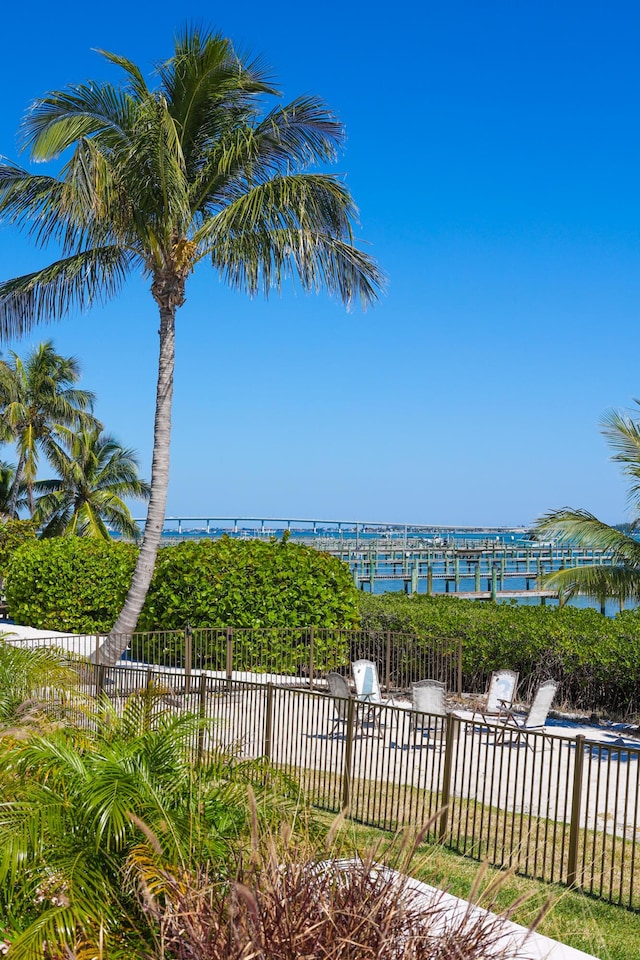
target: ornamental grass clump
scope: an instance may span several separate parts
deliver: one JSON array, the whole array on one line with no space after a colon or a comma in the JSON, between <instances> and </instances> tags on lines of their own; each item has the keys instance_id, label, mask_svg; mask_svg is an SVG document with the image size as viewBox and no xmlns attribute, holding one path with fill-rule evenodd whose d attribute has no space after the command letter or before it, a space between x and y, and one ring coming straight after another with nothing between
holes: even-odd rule
<instances>
[{"instance_id":1,"label":"ornamental grass clump","mask_svg":"<svg viewBox=\"0 0 640 960\"><path fill-rule=\"evenodd\" d=\"M272 840L254 849L251 857L240 859L232 882L222 884L207 872L165 874L141 881L142 898L156 936L156 954L170 960L332 960L503 960L529 957L525 947L517 952L505 937L503 918L471 908L460 916L453 916L443 894L428 900L407 876L377 864L373 856L348 860L314 860L307 849L285 846Z\"/></svg>"}]
</instances>

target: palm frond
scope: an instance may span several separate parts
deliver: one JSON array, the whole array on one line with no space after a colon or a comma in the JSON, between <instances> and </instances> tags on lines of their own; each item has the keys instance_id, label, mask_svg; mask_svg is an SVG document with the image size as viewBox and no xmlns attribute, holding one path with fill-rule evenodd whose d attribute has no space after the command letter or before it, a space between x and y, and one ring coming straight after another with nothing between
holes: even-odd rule
<instances>
[{"instance_id":1,"label":"palm frond","mask_svg":"<svg viewBox=\"0 0 640 960\"><path fill-rule=\"evenodd\" d=\"M229 117L239 118L254 110L256 96L276 94L260 61L251 62L236 55L230 41L219 34L206 33L187 28L176 40L174 56L157 68L163 88L175 118L182 130L182 137L186 152L196 144L201 148L203 133L208 140L221 133L221 123L227 123Z\"/></svg>"},{"instance_id":2,"label":"palm frond","mask_svg":"<svg viewBox=\"0 0 640 960\"><path fill-rule=\"evenodd\" d=\"M601 431L615 452L611 458L614 462L621 463L623 473L630 481L630 485L627 498L629 503L637 509L640 504L640 421L628 414L620 411L610 410L601 418Z\"/></svg>"},{"instance_id":3,"label":"palm frond","mask_svg":"<svg viewBox=\"0 0 640 960\"><path fill-rule=\"evenodd\" d=\"M311 291L325 287L330 294L338 295L348 307L358 298L364 307L376 299L384 279L375 261L352 243L352 221L355 211L349 192L333 177L316 174L301 174L274 179L237 197L217 214L204 223L194 236L199 245L201 257L208 255L229 283L253 295L279 288L285 278L298 277L304 290Z\"/></svg>"},{"instance_id":4,"label":"palm frond","mask_svg":"<svg viewBox=\"0 0 640 960\"><path fill-rule=\"evenodd\" d=\"M539 518L534 525L535 532L552 536L562 543L570 543L589 549L611 553L614 562L636 567L640 572L640 543L633 538L599 520L587 510L563 508L559 510L550 511Z\"/></svg>"},{"instance_id":5,"label":"palm frond","mask_svg":"<svg viewBox=\"0 0 640 960\"><path fill-rule=\"evenodd\" d=\"M335 161L344 137L343 127L320 99L311 97L302 97L272 111L259 124L235 126L218 138L203 154L205 158L192 189L194 211L200 209L209 197L222 196L226 184L243 182L245 188L266 182L277 175L283 175L302 170L311 164Z\"/></svg>"},{"instance_id":6,"label":"palm frond","mask_svg":"<svg viewBox=\"0 0 640 960\"><path fill-rule=\"evenodd\" d=\"M136 64L127 58L97 47L96 51L108 61L122 68L129 76L129 82L132 93L136 98L145 98L149 93L149 91L140 69Z\"/></svg>"},{"instance_id":7,"label":"palm frond","mask_svg":"<svg viewBox=\"0 0 640 960\"><path fill-rule=\"evenodd\" d=\"M603 602L610 597L623 603L628 600L640 602L640 572L637 566L594 564L589 566L563 569L546 575L540 581L544 589L557 590L562 599L567 600L577 595L584 596Z\"/></svg>"},{"instance_id":8,"label":"palm frond","mask_svg":"<svg viewBox=\"0 0 640 960\"><path fill-rule=\"evenodd\" d=\"M67 249L81 240L82 234L77 218L77 212L70 209L66 199L67 188L64 182L49 176L34 175L16 165L3 162L0 166L0 217L5 222L26 230L36 243L42 247L52 241Z\"/></svg>"},{"instance_id":9,"label":"palm frond","mask_svg":"<svg viewBox=\"0 0 640 960\"><path fill-rule=\"evenodd\" d=\"M0 337L7 339L28 333L36 324L61 318L74 308L84 310L96 302L106 302L118 293L125 280L133 259L129 251L113 247L106 247L80 252L27 275L0 283Z\"/></svg>"},{"instance_id":10,"label":"palm frond","mask_svg":"<svg viewBox=\"0 0 640 960\"><path fill-rule=\"evenodd\" d=\"M53 92L34 102L21 127L21 139L23 148L29 151L31 159L38 161L47 161L55 158L82 139L98 135L108 146L121 148L129 142L129 133L136 114L136 103L128 91L105 82L73 85L62 91Z\"/></svg>"},{"instance_id":11,"label":"palm frond","mask_svg":"<svg viewBox=\"0 0 640 960\"><path fill-rule=\"evenodd\" d=\"M259 235L228 238L211 254L212 262L231 286L245 291L251 296L261 293L267 296L274 289L279 291L284 281L290 278L299 280L303 289L308 293L324 288L330 295L337 296L349 310L357 300L364 309L375 302L384 283L384 279L375 260L351 244L328 235L272 230Z\"/></svg>"}]
</instances>

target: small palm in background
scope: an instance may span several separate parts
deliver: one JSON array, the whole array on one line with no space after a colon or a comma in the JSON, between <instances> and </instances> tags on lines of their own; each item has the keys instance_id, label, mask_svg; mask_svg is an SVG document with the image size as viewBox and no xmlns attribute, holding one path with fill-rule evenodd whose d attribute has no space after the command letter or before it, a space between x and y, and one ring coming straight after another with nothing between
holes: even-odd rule
<instances>
[{"instance_id":1,"label":"small palm in background","mask_svg":"<svg viewBox=\"0 0 640 960\"><path fill-rule=\"evenodd\" d=\"M0 440L15 444L18 459L8 496L6 512L9 516L15 516L23 490L31 515L35 509L34 488L41 451L49 459L57 453L60 443L67 442L74 430L94 428L100 425L92 414L94 394L76 386L80 378L80 367L76 358L63 356L55 352L52 341L45 341L30 353L24 361L12 350L8 361L0 361Z\"/></svg>"},{"instance_id":2,"label":"small palm in background","mask_svg":"<svg viewBox=\"0 0 640 960\"><path fill-rule=\"evenodd\" d=\"M138 539L139 531L123 498L148 500L151 485L138 477L138 464L134 450L123 447L111 436L102 433L98 426L69 435L65 446L57 445L49 451L49 459L60 479L38 481L33 485L37 501L33 518L42 529L42 537L67 536L89 536L110 540L107 525L128 539Z\"/></svg>"},{"instance_id":3,"label":"small palm in background","mask_svg":"<svg viewBox=\"0 0 640 960\"><path fill-rule=\"evenodd\" d=\"M587 510L566 507L546 513L535 523L536 532L580 548L608 552L611 556L611 562L560 570L545 576L543 586L558 590L561 601L567 601L577 594L599 600L603 613L606 599L616 599L622 609L626 601L640 602L640 542L632 535L640 523L640 420L631 414L613 410L606 414L601 421L602 432L615 452L611 459L622 464L623 474L631 480L627 499L634 513L629 534L600 520Z\"/></svg>"}]
</instances>

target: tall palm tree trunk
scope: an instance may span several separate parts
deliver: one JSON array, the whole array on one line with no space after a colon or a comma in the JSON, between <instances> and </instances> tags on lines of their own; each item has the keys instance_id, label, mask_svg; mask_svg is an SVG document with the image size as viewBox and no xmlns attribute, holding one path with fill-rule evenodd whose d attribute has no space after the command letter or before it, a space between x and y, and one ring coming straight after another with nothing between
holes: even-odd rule
<instances>
[{"instance_id":1,"label":"tall palm tree trunk","mask_svg":"<svg viewBox=\"0 0 640 960\"><path fill-rule=\"evenodd\" d=\"M95 654L100 663L112 665L119 659L135 629L153 573L157 554L164 525L169 475L171 420L175 357L175 315L177 303L160 304L160 347L154 430L154 440L151 477L151 491L143 539L129 591L121 612L109 635Z\"/></svg>"}]
</instances>

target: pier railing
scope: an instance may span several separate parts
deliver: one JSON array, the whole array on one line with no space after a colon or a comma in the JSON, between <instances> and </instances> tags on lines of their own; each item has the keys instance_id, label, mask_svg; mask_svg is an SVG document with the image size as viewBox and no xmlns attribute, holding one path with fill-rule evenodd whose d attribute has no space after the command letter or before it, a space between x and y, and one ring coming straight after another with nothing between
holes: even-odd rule
<instances>
[{"instance_id":1,"label":"pier railing","mask_svg":"<svg viewBox=\"0 0 640 960\"><path fill-rule=\"evenodd\" d=\"M335 813L344 810L359 822L387 830L420 826L434 817L430 837L463 854L546 881L567 884L602 899L640 910L639 857L640 746L613 738L607 743L574 736L510 729L471 714L439 716L412 711L409 701L371 706L349 699L345 707L331 697L318 679L317 689L284 683L265 683L257 676L246 680L228 679L226 672L196 669L188 678L183 670L121 664L116 667L92 666L81 673L86 693L107 695L116 705L137 691L149 699L149 723L159 713L188 711L200 715L204 724L192 743L195 758L221 749L242 758L264 758L298 779L312 805Z\"/></svg>"}]
</instances>

